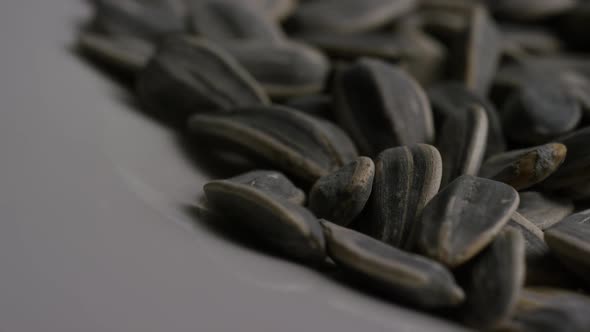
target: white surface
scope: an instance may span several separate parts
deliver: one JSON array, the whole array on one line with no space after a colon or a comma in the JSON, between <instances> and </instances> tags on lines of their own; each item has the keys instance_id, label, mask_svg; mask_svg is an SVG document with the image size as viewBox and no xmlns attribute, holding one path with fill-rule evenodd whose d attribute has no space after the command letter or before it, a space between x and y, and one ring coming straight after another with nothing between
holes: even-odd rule
<instances>
[{"instance_id":1,"label":"white surface","mask_svg":"<svg viewBox=\"0 0 590 332\"><path fill-rule=\"evenodd\" d=\"M69 52L77 25L89 14L84 0L1 0L0 5L0 255L0 331L20 332L121 331L155 332L246 331L339 331L456 331L457 327L436 319L383 302L334 282L313 270L250 250L220 237L186 215L181 207L196 198L204 178L183 157L172 134L126 107L119 88Z\"/></svg>"}]
</instances>

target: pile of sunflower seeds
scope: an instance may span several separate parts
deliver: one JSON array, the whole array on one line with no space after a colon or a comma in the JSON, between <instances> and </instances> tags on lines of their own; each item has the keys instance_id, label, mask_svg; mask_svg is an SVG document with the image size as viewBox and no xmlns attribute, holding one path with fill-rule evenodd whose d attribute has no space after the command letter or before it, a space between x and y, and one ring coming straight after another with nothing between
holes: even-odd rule
<instances>
[{"instance_id":1,"label":"pile of sunflower seeds","mask_svg":"<svg viewBox=\"0 0 590 332\"><path fill-rule=\"evenodd\" d=\"M193 147L226 156L226 160L249 159L251 172L207 183L200 217L233 223L277 253L302 263L334 266L396 302L484 331L590 331L590 242L590 125L590 1L571 0L94 0L95 15L79 36L80 53L127 82L145 113L183 133L190 132Z\"/></svg>"}]
</instances>

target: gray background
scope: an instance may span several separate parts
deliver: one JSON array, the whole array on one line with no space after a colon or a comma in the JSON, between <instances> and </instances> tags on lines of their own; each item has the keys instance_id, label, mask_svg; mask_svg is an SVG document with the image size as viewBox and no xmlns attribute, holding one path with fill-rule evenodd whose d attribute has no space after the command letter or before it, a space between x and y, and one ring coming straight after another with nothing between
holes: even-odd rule
<instances>
[{"instance_id":1,"label":"gray background","mask_svg":"<svg viewBox=\"0 0 590 332\"><path fill-rule=\"evenodd\" d=\"M104 76L74 56L69 49L78 25L90 13L83 0L0 0L0 331L60 331L286 331L450 331L458 329L443 322L384 302L334 282L316 271L251 250L222 236L182 211L198 196L204 176L180 151L172 134L139 114L126 104L125 95Z\"/></svg>"}]
</instances>

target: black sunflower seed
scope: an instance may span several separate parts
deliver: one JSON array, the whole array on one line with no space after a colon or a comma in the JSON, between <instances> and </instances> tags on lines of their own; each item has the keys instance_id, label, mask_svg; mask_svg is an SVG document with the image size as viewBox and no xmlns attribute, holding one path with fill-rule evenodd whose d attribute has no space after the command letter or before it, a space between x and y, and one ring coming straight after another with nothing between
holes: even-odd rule
<instances>
[{"instance_id":1,"label":"black sunflower seed","mask_svg":"<svg viewBox=\"0 0 590 332\"><path fill-rule=\"evenodd\" d=\"M525 276L524 241L522 235L514 229L506 229L499 233L493 242L482 252L477 256L467 269L468 280L465 287L466 298L463 308L465 320L468 325L485 330L493 329L508 319L518 300Z\"/></svg>"},{"instance_id":2,"label":"black sunflower seed","mask_svg":"<svg viewBox=\"0 0 590 332\"><path fill-rule=\"evenodd\" d=\"M305 202L306 196L304 192L293 184L284 174L276 171L260 170L245 173L226 180L228 181L251 186L266 193L278 196L278 197L296 204L303 205Z\"/></svg>"},{"instance_id":3,"label":"black sunflower seed","mask_svg":"<svg viewBox=\"0 0 590 332\"><path fill-rule=\"evenodd\" d=\"M276 98L284 98L322 92L330 69L330 64L324 55L315 49L304 44L289 42L285 42L280 45L254 41L244 42L224 42L219 45L247 70L262 86L269 96Z\"/></svg>"},{"instance_id":4,"label":"black sunflower seed","mask_svg":"<svg viewBox=\"0 0 590 332\"><path fill-rule=\"evenodd\" d=\"M545 239L551 250L564 264L567 267L584 279L590 282L590 210L587 210L571 215L545 231Z\"/></svg>"},{"instance_id":5,"label":"black sunflower seed","mask_svg":"<svg viewBox=\"0 0 590 332\"><path fill-rule=\"evenodd\" d=\"M451 273L443 266L435 262L420 256L404 252L353 230L347 229L328 222L322 221L326 238L328 254L334 261L373 283L380 285L379 291L392 294L397 298L423 308L436 308L457 306L464 300L464 294L462 290L456 283Z\"/></svg>"},{"instance_id":6,"label":"black sunflower seed","mask_svg":"<svg viewBox=\"0 0 590 332\"><path fill-rule=\"evenodd\" d=\"M282 171L295 176L307 182L312 183L321 177L335 171L357 157L356 149L346 134L337 127L325 121L306 115L301 112L280 106L258 106L260 107L240 108L230 113L202 114L195 115L190 121L190 128L196 135L209 140L213 143L223 144L247 155L251 155L275 166Z\"/></svg>"},{"instance_id":7,"label":"black sunflower seed","mask_svg":"<svg viewBox=\"0 0 590 332\"><path fill-rule=\"evenodd\" d=\"M261 6L253 6L244 1L221 0L199 0L191 2L191 10L190 25L192 32L204 38L215 41L254 40L270 43L278 43L283 42L286 38L279 25L266 14Z\"/></svg>"},{"instance_id":8,"label":"black sunflower seed","mask_svg":"<svg viewBox=\"0 0 590 332\"><path fill-rule=\"evenodd\" d=\"M432 115L428 98L420 86L412 78L399 68L376 59L363 58L351 67L341 71L336 75L334 93L336 118L351 135L362 153L372 157L385 149L396 146L432 142L434 134Z\"/></svg>"},{"instance_id":9,"label":"black sunflower seed","mask_svg":"<svg viewBox=\"0 0 590 332\"><path fill-rule=\"evenodd\" d=\"M427 91L432 105L435 121L438 124L437 131L440 131L446 121L456 121L457 113L464 113L466 108L473 104L482 106L486 113L488 120L488 133L485 151L485 158L505 151L506 145L499 116L495 108L490 101L470 91L463 85L457 82L443 82L432 87Z\"/></svg>"},{"instance_id":10,"label":"black sunflower seed","mask_svg":"<svg viewBox=\"0 0 590 332\"><path fill-rule=\"evenodd\" d=\"M535 225L542 230L544 230L552 226L562 220L574 211L574 205L569 199L539 192L519 192L520 200L520 204L517 211L523 216Z\"/></svg>"},{"instance_id":11,"label":"black sunflower seed","mask_svg":"<svg viewBox=\"0 0 590 332\"><path fill-rule=\"evenodd\" d=\"M510 321L502 327L501 331L514 332L552 332L556 331L583 332L587 331L590 326L590 298L584 295L572 292L557 289L547 288L525 288L522 292L515 311Z\"/></svg>"},{"instance_id":12,"label":"black sunflower seed","mask_svg":"<svg viewBox=\"0 0 590 332\"><path fill-rule=\"evenodd\" d=\"M359 228L365 233L379 240L401 248L408 248L413 246L413 238L416 226L425 206L438 191L442 172L442 163L440 155L437 149L430 145L418 144L418 145L398 147L385 150L375 159L375 179L366 218L360 221Z\"/></svg>"},{"instance_id":13,"label":"black sunflower seed","mask_svg":"<svg viewBox=\"0 0 590 332\"><path fill-rule=\"evenodd\" d=\"M519 201L518 193L511 187L505 184L491 180L465 175L455 180L433 198L423 211L417 238L418 250L448 266L455 267L468 261L488 245L508 221L518 205Z\"/></svg>"},{"instance_id":14,"label":"black sunflower seed","mask_svg":"<svg viewBox=\"0 0 590 332\"><path fill-rule=\"evenodd\" d=\"M516 142L524 144L539 144L547 142L574 129L580 122L582 113L580 105L576 98L566 91L564 85L558 84L541 84L530 81L530 85L523 86L521 90L513 94L507 100L503 108L503 128L508 137Z\"/></svg>"},{"instance_id":15,"label":"black sunflower seed","mask_svg":"<svg viewBox=\"0 0 590 332\"><path fill-rule=\"evenodd\" d=\"M121 35L141 38L153 41L157 40L170 33L181 33L185 31L184 22L184 7L180 1L176 0L95 0L96 9L95 24L97 29L110 35Z\"/></svg>"},{"instance_id":16,"label":"black sunflower seed","mask_svg":"<svg viewBox=\"0 0 590 332\"><path fill-rule=\"evenodd\" d=\"M572 284L571 276L557 260L550 254L550 250L544 240L544 235L541 229L516 211L508 223L504 228L512 228L520 232L525 241L526 273L526 281L527 285L551 285L563 287L567 287Z\"/></svg>"},{"instance_id":17,"label":"black sunflower seed","mask_svg":"<svg viewBox=\"0 0 590 332\"><path fill-rule=\"evenodd\" d=\"M442 186L446 185L461 175L477 175L484 157L488 134L489 123L487 115L482 106L475 104L471 104L456 110L452 113L447 114L446 118L442 122L441 127L438 132L436 145L441 154L443 162L443 169Z\"/></svg>"},{"instance_id":18,"label":"black sunflower seed","mask_svg":"<svg viewBox=\"0 0 590 332\"><path fill-rule=\"evenodd\" d=\"M526 61L528 57L541 55L554 54L560 51L563 46L559 38L547 29L530 27L524 25L502 24L500 28L502 36L502 51L503 55L517 61Z\"/></svg>"},{"instance_id":19,"label":"black sunflower seed","mask_svg":"<svg viewBox=\"0 0 590 332\"><path fill-rule=\"evenodd\" d=\"M566 157L567 149L563 144L557 143L551 143L540 146L519 150L510 151L490 157L482 166L480 170L480 176L509 184L519 191L530 187L544 180L556 171L562 164Z\"/></svg>"},{"instance_id":20,"label":"black sunflower seed","mask_svg":"<svg viewBox=\"0 0 590 332\"><path fill-rule=\"evenodd\" d=\"M286 255L299 259L310 261L322 261L325 256L325 242L321 226L313 214L303 207L248 185L227 181L220 180L207 183L204 188L208 203L216 213L232 218L233 221L238 222L252 231L254 235L280 250Z\"/></svg>"},{"instance_id":21,"label":"black sunflower seed","mask_svg":"<svg viewBox=\"0 0 590 332\"><path fill-rule=\"evenodd\" d=\"M462 80L469 89L482 96L486 95L491 84L499 62L502 43L501 36L494 23L484 6L475 6L471 11L469 18L469 26L462 39L463 51L462 57L459 58L457 72Z\"/></svg>"},{"instance_id":22,"label":"black sunflower seed","mask_svg":"<svg viewBox=\"0 0 590 332\"><path fill-rule=\"evenodd\" d=\"M344 166L340 169L319 179L312 188L309 195L309 208L317 216L343 226L347 226L360 214L368 200L372 190L375 171L375 166L372 160L366 157L359 157L354 161Z\"/></svg>"},{"instance_id":23,"label":"black sunflower seed","mask_svg":"<svg viewBox=\"0 0 590 332\"><path fill-rule=\"evenodd\" d=\"M292 14L292 12L296 9L297 5L297 0L243 0L246 2L259 7L270 17L276 20L283 20Z\"/></svg>"},{"instance_id":24,"label":"black sunflower seed","mask_svg":"<svg viewBox=\"0 0 590 332\"><path fill-rule=\"evenodd\" d=\"M362 1L350 0L318 0L302 2L293 15L292 20L297 29L301 31L324 31L348 33L367 31L381 27L391 22L397 18L409 12L416 7L419 1L413 0L366 0Z\"/></svg>"},{"instance_id":25,"label":"black sunflower seed","mask_svg":"<svg viewBox=\"0 0 590 332\"><path fill-rule=\"evenodd\" d=\"M121 35L109 36L87 31L81 34L77 44L83 52L105 64L121 70L127 73L134 75L142 70L148 62L154 51L154 46L149 42L138 38Z\"/></svg>"},{"instance_id":26,"label":"black sunflower seed","mask_svg":"<svg viewBox=\"0 0 590 332\"><path fill-rule=\"evenodd\" d=\"M417 29L401 29L395 32L376 32L357 34L351 34L324 32L316 32L298 35L298 39L316 46L334 58L352 60L362 57L373 57L396 63L405 69L420 82L431 82L442 75L442 67L446 58L446 50L440 43Z\"/></svg>"},{"instance_id":27,"label":"black sunflower seed","mask_svg":"<svg viewBox=\"0 0 590 332\"><path fill-rule=\"evenodd\" d=\"M590 127L586 127L556 140L566 146L567 150L567 156L561 167L550 177L540 184L541 188L568 196L574 199L584 199L590 197L590 192L588 192L588 181L590 181L590 145L588 144L590 137Z\"/></svg>"},{"instance_id":28,"label":"black sunflower seed","mask_svg":"<svg viewBox=\"0 0 590 332\"><path fill-rule=\"evenodd\" d=\"M233 58L221 49L206 41L193 39L188 37L178 36L169 39L161 46L156 54L140 74L138 80L138 94L143 105L153 112L174 118L184 122L189 115L198 112L217 110L226 110L241 106L269 103L268 97L252 76Z\"/></svg>"}]
</instances>

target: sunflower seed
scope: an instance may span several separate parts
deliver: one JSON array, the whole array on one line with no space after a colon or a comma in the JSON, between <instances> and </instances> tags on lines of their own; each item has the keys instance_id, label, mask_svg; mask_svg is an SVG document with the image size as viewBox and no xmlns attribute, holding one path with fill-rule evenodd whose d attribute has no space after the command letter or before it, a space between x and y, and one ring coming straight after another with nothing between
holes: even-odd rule
<instances>
[{"instance_id":1,"label":"sunflower seed","mask_svg":"<svg viewBox=\"0 0 590 332\"><path fill-rule=\"evenodd\" d=\"M550 81L546 83L540 80L540 76L538 81L531 81L509 97L503 108L503 127L506 134L513 141L524 144L542 144L571 131L579 124L582 114L580 105L576 99L566 91L564 85Z\"/></svg>"},{"instance_id":2,"label":"sunflower seed","mask_svg":"<svg viewBox=\"0 0 590 332\"><path fill-rule=\"evenodd\" d=\"M294 204L303 205L306 199L305 194L302 190L298 188L282 173L275 171L258 170L245 173L226 180L228 181L251 186L267 194L275 195Z\"/></svg>"},{"instance_id":3,"label":"sunflower seed","mask_svg":"<svg viewBox=\"0 0 590 332\"><path fill-rule=\"evenodd\" d=\"M370 158L364 157L360 157L335 172L321 178L315 183L310 192L309 205L310 210L317 216L328 220L339 225L346 226L352 222L362 211L371 193L375 171L375 167L373 162Z\"/></svg>"},{"instance_id":4,"label":"sunflower seed","mask_svg":"<svg viewBox=\"0 0 590 332\"><path fill-rule=\"evenodd\" d=\"M464 294L462 290L456 283L451 273L443 266L435 262L420 256L404 252L367 236L352 230L341 227L329 222L322 221L326 238L328 255L338 264L343 266L370 281L381 285L379 292L387 292L403 300L423 308L435 308L456 306L464 300Z\"/></svg>"},{"instance_id":5,"label":"sunflower seed","mask_svg":"<svg viewBox=\"0 0 590 332\"><path fill-rule=\"evenodd\" d=\"M489 246L475 258L472 264L467 268L468 280L465 288L466 298L463 311L466 323L473 327L486 330L492 329L508 319L516 304L524 281L525 268L524 251L524 239L515 229L504 229Z\"/></svg>"},{"instance_id":6,"label":"sunflower seed","mask_svg":"<svg viewBox=\"0 0 590 332\"><path fill-rule=\"evenodd\" d=\"M590 281L589 273L590 271L590 210L586 210L570 216L545 231L545 239L551 250L564 264L567 267L584 279Z\"/></svg>"},{"instance_id":7,"label":"sunflower seed","mask_svg":"<svg viewBox=\"0 0 590 332\"><path fill-rule=\"evenodd\" d=\"M570 275L554 257L550 255L550 251L544 240L544 235L541 229L536 226L519 213L515 212L505 228L512 228L520 232L525 241L526 273L526 283L529 285L547 285L564 286L571 283Z\"/></svg>"},{"instance_id":8,"label":"sunflower seed","mask_svg":"<svg viewBox=\"0 0 590 332\"><path fill-rule=\"evenodd\" d=\"M539 185L544 189L568 195L574 199L582 199L590 196L578 195L573 195L579 190L583 195L585 186L590 179L590 146L588 143L590 139L590 127L585 127L557 140L567 147L567 156L565 161L561 167L551 176Z\"/></svg>"},{"instance_id":9,"label":"sunflower seed","mask_svg":"<svg viewBox=\"0 0 590 332\"><path fill-rule=\"evenodd\" d=\"M335 79L335 114L339 121L354 139L361 152L369 156L374 156L385 149L396 146L431 142L434 134L433 121L429 102L427 97L419 85L401 69L378 60L366 58L359 61L351 67L339 72Z\"/></svg>"},{"instance_id":10,"label":"sunflower seed","mask_svg":"<svg viewBox=\"0 0 590 332\"><path fill-rule=\"evenodd\" d=\"M500 331L513 332L552 332L556 331L579 332L586 332L590 326L590 298L580 294L557 289L545 288L525 288L522 292L515 311L510 321Z\"/></svg>"},{"instance_id":11,"label":"sunflower seed","mask_svg":"<svg viewBox=\"0 0 590 332\"><path fill-rule=\"evenodd\" d=\"M531 21L541 19L559 14L573 7L577 1L573 0L486 0L486 3L490 8L493 13L502 17L522 21Z\"/></svg>"},{"instance_id":12,"label":"sunflower seed","mask_svg":"<svg viewBox=\"0 0 590 332\"><path fill-rule=\"evenodd\" d=\"M153 41L157 40L170 33L180 33L184 31L183 13L179 6L180 1L170 0L144 1L146 0L98 0L94 2L96 6L95 25L99 31L112 35L136 37Z\"/></svg>"},{"instance_id":13,"label":"sunflower seed","mask_svg":"<svg viewBox=\"0 0 590 332\"><path fill-rule=\"evenodd\" d=\"M486 96L499 62L501 50L501 36L494 23L484 6L476 6L471 10L469 29L465 32L463 44L464 46L463 54L460 60L457 72L461 75L460 77L465 84L469 89L482 96Z\"/></svg>"},{"instance_id":14,"label":"sunflower seed","mask_svg":"<svg viewBox=\"0 0 590 332\"><path fill-rule=\"evenodd\" d=\"M199 114L191 118L190 127L194 133L215 143L228 145L243 153L257 157L276 166L280 170L298 177L303 180L312 183L322 176L326 175L338 169L354 159L357 155L354 146L348 137L338 128L325 121L309 116L295 110L279 106L260 106L235 109L233 113Z\"/></svg>"},{"instance_id":15,"label":"sunflower seed","mask_svg":"<svg viewBox=\"0 0 590 332\"><path fill-rule=\"evenodd\" d=\"M315 116L321 118L332 120L333 114L332 106L333 104L331 95L317 94L312 94L310 95L298 96L290 98L285 102L285 106L301 111L307 114Z\"/></svg>"},{"instance_id":16,"label":"sunflower seed","mask_svg":"<svg viewBox=\"0 0 590 332\"><path fill-rule=\"evenodd\" d=\"M543 55L556 53L560 51L562 47L560 39L548 30L541 28L530 27L522 25L503 24L500 28L502 36L502 54L516 60L526 59L534 55Z\"/></svg>"},{"instance_id":17,"label":"sunflower seed","mask_svg":"<svg viewBox=\"0 0 590 332\"><path fill-rule=\"evenodd\" d=\"M538 192L520 192L520 204L518 210L517 210L520 214L542 230L544 230L552 226L562 220L574 211L574 206L571 200Z\"/></svg>"},{"instance_id":18,"label":"sunflower seed","mask_svg":"<svg viewBox=\"0 0 590 332\"><path fill-rule=\"evenodd\" d=\"M493 156L487 160L482 166L480 170L480 176L509 184L519 191L530 187L544 180L556 171L561 165L565 159L567 150L563 144L557 143L550 143L544 145L525 149L510 151Z\"/></svg>"},{"instance_id":19,"label":"sunflower seed","mask_svg":"<svg viewBox=\"0 0 590 332\"><path fill-rule=\"evenodd\" d=\"M506 146L500 120L497 112L494 106L486 99L477 95L465 88L462 84L455 82L443 82L432 87L427 91L432 105L435 121L435 123L442 124L446 122L448 118L455 119L456 113L463 113L467 107L473 104L482 106L486 113L488 120L488 132L485 153L486 157L506 151ZM442 129L439 126L438 130Z\"/></svg>"},{"instance_id":20,"label":"sunflower seed","mask_svg":"<svg viewBox=\"0 0 590 332\"><path fill-rule=\"evenodd\" d=\"M78 43L81 50L105 64L134 75L144 68L147 63L154 52L154 45L141 39L127 36L107 36L92 32L86 31L81 34Z\"/></svg>"},{"instance_id":21,"label":"sunflower seed","mask_svg":"<svg viewBox=\"0 0 590 332\"><path fill-rule=\"evenodd\" d=\"M416 225L424 207L438 191L442 172L442 162L438 150L431 145L418 144L420 145L398 147L385 150L375 160L375 179L369 204L367 208L368 218L363 219L359 227L363 232L373 237L396 247L405 248L411 247Z\"/></svg>"},{"instance_id":22,"label":"sunflower seed","mask_svg":"<svg viewBox=\"0 0 590 332\"><path fill-rule=\"evenodd\" d=\"M244 68L222 50L208 42L179 36L167 40L140 74L138 80L138 92L142 104L154 112L167 115L183 121L190 115L196 112L216 110L227 110L235 107L256 104L266 104L270 102L262 89Z\"/></svg>"},{"instance_id":23,"label":"sunflower seed","mask_svg":"<svg viewBox=\"0 0 590 332\"><path fill-rule=\"evenodd\" d=\"M397 63L409 72L420 82L428 82L432 81L440 76L446 55L446 50L440 43L417 29L404 29L392 33L386 32L376 32L357 34L351 34L324 32L316 32L298 35L297 38L318 47L332 57L353 60L366 56L378 58Z\"/></svg>"},{"instance_id":24,"label":"sunflower seed","mask_svg":"<svg viewBox=\"0 0 590 332\"><path fill-rule=\"evenodd\" d=\"M442 126L438 132L437 147L441 153L443 164L443 173L441 185L444 186L463 174L472 175L476 175L479 171L486 149L486 140L488 135L489 121L482 105L472 104L448 114L446 118L442 122Z\"/></svg>"},{"instance_id":25,"label":"sunflower seed","mask_svg":"<svg viewBox=\"0 0 590 332\"><path fill-rule=\"evenodd\" d=\"M588 117L590 113L590 63L587 59L576 56L559 54L561 55L556 55L537 57L528 57L523 59L519 59L518 65L505 66L498 72L494 81L494 90L496 97L500 95L499 103L504 103L507 96L511 93L524 87L533 85L536 86L541 84L550 86L560 85L562 92L572 97L582 106L583 110ZM500 93L496 92L500 89Z\"/></svg>"},{"instance_id":26,"label":"sunflower seed","mask_svg":"<svg viewBox=\"0 0 590 332\"><path fill-rule=\"evenodd\" d=\"M322 261L325 256L325 242L321 226L311 212L301 206L282 199L275 195L271 195L251 186L228 181L221 180L208 183L203 187L208 201L217 213L230 217L236 222L240 222L254 233L260 240L268 243L289 256L299 259L313 261Z\"/></svg>"},{"instance_id":27,"label":"sunflower seed","mask_svg":"<svg viewBox=\"0 0 590 332\"><path fill-rule=\"evenodd\" d=\"M464 33L469 29L471 13L476 3L469 1L440 1L422 0L419 14L422 18L422 28L427 32L443 42L447 45L451 45L452 50L458 46L453 44L464 39Z\"/></svg>"},{"instance_id":28,"label":"sunflower seed","mask_svg":"<svg viewBox=\"0 0 590 332\"><path fill-rule=\"evenodd\" d=\"M419 1L413 0L366 0L362 1L352 0L317 0L313 1L302 2L293 15L293 20L292 24L300 31L306 31L319 32L323 31L349 33L361 32L376 29L389 23L414 9Z\"/></svg>"},{"instance_id":29,"label":"sunflower seed","mask_svg":"<svg viewBox=\"0 0 590 332\"><path fill-rule=\"evenodd\" d=\"M276 20L283 20L289 16L290 16L297 6L297 0L245 0L245 2L258 6L263 9L266 14L270 17Z\"/></svg>"},{"instance_id":30,"label":"sunflower seed","mask_svg":"<svg viewBox=\"0 0 590 332\"><path fill-rule=\"evenodd\" d=\"M200 36L214 41L255 40L270 43L280 43L285 40L285 36L278 24L265 14L261 6L253 6L247 2L227 0L199 0L191 2L191 9L190 26L192 31Z\"/></svg>"},{"instance_id":31,"label":"sunflower seed","mask_svg":"<svg viewBox=\"0 0 590 332\"><path fill-rule=\"evenodd\" d=\"M317 93L323 89L330 68L330 64L323 54L312 48L303 44L291 42L286 42L279 45L275 45L263 42L226 42L219 45L238 61L260 84L271 97L280 98Z\"/></svg>"},{"instance_id":32,"label":"sunflower seed","mask_svg":"<svg viewBox=\"0 0 590 332\"><path fill-rule=\"evenodd\" d=\"M467 175L463 175L450 184L432 199L424 209L420 225L417 245L420 251L448 266L455 267L468 261L488 245L508 221L518 205L519 201L518 193L511 187L499 182Z\"/></svg>"}]
</instances>

